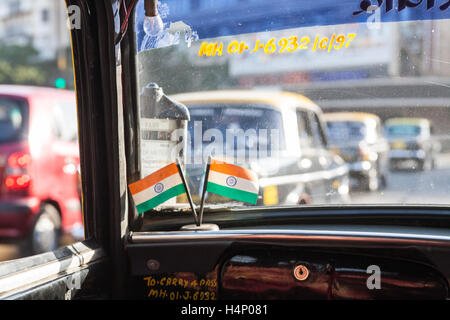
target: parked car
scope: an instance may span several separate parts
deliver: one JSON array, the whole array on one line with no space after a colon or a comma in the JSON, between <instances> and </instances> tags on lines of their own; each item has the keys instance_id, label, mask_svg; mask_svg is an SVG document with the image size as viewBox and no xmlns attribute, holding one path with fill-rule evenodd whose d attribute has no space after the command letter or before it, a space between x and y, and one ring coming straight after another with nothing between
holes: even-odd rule
<instances>
[{"instance_id":1,"label":"parked car","mask_svg":"<svg viewBox=\"0 0 450 320\"><path fill-rule=\"evenodd\" d=\"M63 234L80 234L83 227L79 194L77 190L79 186L77 170L79 163L79 154L77 130L77 118L74 92L47 88L0 85L0 238L4 241L21 243L24 254L33 254L56 249Z\"/></svg>"},{"instance_id":2,"label":"parked car","mask_svg":"<svg viewBox=\"0 0 450 320\"><path fill-rule=\"evenodd\" d=\"M351 186L361 188L370 191L378 190L381 187L385 187L387 183L388 165L387 157L389 149L386 139L383 137L381 121L379 117L373 114L356 112L339 112L337 113L328 113L324 115L327 126L328 138L330 142L330 147L346 161L350 170Z\"/></svg>"},{"instance_id":3,"label":"parked car","mask_svg":"<svg viewBox=\"0 0 450 320\"><path fill-rule=\"evenodd\" d=\"M191 189L198 194L202 186L206 158L211 154L216 157L226 156L229 162L231 153L245 155L245 160L231 157L236 164L249 167L258 174L261 192L258 205L329 203L340 203L348 201L348 170L343 160L329 151L323 126L321 109L310 100L303 96L285 92L238 91L220 91L179 94L171 97L187 106L190 111L189 131L191 140L191 150L187 168ZM241 136L235 140L225 139L229 133L240 132ZM203 159L199 163L191 160L199 157ZM194 142L203 141L201 145ZM213 147L215 142L217 148Z\"/></svg>"},{"instance_id":4,"label":"parked car","mask_svg":"<svg viewBox=\"0 0 450 320\"><path fill-rule=\"evenodd\" d=\"M428 119L422 118L393 118L387 120L385 124L386 135L389 141L390 146L389 157L390 165L393 170L400 168L404 165L407 169L427 170L435 168L436 164L436 157L440 149L440 143L435 141L432 136L433 131L432 124Z\"/></svg>"}]
</instances>

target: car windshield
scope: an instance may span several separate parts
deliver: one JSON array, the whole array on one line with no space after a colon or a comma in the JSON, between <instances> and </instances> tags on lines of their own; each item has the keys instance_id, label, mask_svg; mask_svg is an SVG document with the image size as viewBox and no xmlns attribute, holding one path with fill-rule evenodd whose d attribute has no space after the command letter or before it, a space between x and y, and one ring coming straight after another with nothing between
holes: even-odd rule
<instances>
[{"instance_id":1,"label":"car windshield","mask_svg":"<svg viewBox=\"0 0 450 320\"><path fill-rule=\"evenodd\" d=\"M359 141L364 139L366 135L366 128L365 124L361 122L351 121L328 121L327 123L328 135L328 139L333 143L337 143L349 141Z\"/></svg>"},{"instance_id":2,"label":"car windshield","mask_svg":"<svg viewBox=\"0 0 450 320\"><path fill-rule=\"evenodd\" d=\"M10 98L0 97L0 142L4 143L7 142L16 142L24 140L26 136L26 115L24 105L24 103L18 100L12 99Z\"/></svg>"},{"instance_id":3,"label":"car windshield","mask_svg":"<svg viewBox=\"0 0 450 320\"><path fill-rule=\"evenodd\" d=\"M203 146L208 146L213 141L218 142L217 148L210 150L209 154L213 155L224 155L228 152L236 150L242 150L245 154L247 158L252 156L252 152L256 158L264 152L264 156L269 156L272 148L279 150L285 148L284 142L282 118L280 112L272 109L268 106L262 106L246 104L210 105L203 105L187 104L191 117L188 128L190 136L192 150L200 152L204 148L195 145L195 137L196 133L203 135L201 139ZM272 143L271 136L277 136L280 138Z\"/></svg>"},{"instance_id":4,"label":"car windshield","mask_svg":"<svg viewBox=\"0 0 450 320\"><path fill-rule=\"evenodd\" d=\"M450 205L450 63L450 15L450 8L443 8L436 0L414 5L407 1L404 8L389 5L390 1L369 5L370 1L316 2L289 0L232 1L212 0L185 1L165 0L156 1L157 8L144 7L144 0L138 0L133 21L135 45L136 83L139 106L141 135L140 142L141 179L176 161L181 159L191 193L201 197L203 187L208 189L205 195L206 205L227 209L233 206L274 206L376 204L431 204ZM217 189L207 187L210 180L208 162L220 160L252 173L247 176L246 188L239 189L239 176L226 173L220 186L234 191L219 199ZM430 121L434 127L433 134L419 141L393 142L388 138L419 134L418 127L406 125L387 126L388 119L414 117ZM186 196L178 196L155 209L189 207ZM250 192L256 201L242 201L233 196L239 191ZM330 113L348 114L349 118L326 121ZM251 156L252 150L268 149L268 154ZM370 121L358 121L363 114L371 115ZM237 133L232 139L227 139L227 132ZM193 197L195 204L200 207L200 197ZM279 130L275 137L270 133Z\"/></svg>"},{"instance_id":5,"label":"car windshield","mask_svg":"<svg viewBox=\"0 0 450 320\"><path fill-rule=\"evenodd\" d=\"M387 128L388 135L394 137L400 136L401 138L402 136L409 137L414 137L420 135L421 131L421 127L420 126L412 125L392 125Z\"/></svg>"}]
</instances>

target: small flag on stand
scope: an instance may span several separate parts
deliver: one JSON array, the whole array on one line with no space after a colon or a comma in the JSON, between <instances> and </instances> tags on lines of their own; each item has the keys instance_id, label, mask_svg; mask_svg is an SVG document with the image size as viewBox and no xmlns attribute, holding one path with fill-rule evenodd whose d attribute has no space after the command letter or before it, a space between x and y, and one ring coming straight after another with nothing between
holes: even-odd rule
<instances>
[{"instance_id":1,"label":"small flag on stand","mask_svg":"<svg viewBox=\"0 0 450 320\"><path fill-rule=\"evenodd\" d=\"M202 224L206 194L208 192L214 193L222 196L247 203L256 204L259 191L259 187L258 176L252 171L239 166L215 160L209 157L206 169L205 181L203 189L200 207L199 221L200 225Z\"/></svg>"},{"instance_id":2,"label":"small flag on stand","mask_svg":"<svg viewBox=\"0 0 450 320\"><path fill-rule=\"evenodd\" d=\"M134 200L137 210L140 214L152 209L160 205L170 199L187 192L179 168L176 163L173 163L155 172L141 180L129 185L129 189Z\"/></svg>"},{"instance_id":3,"label":"small flag on stand","mask_svg":"<svg viewBox=\"0 0 450 320\"><path fill-rule=\"evenodd\" d=\"M256 204L259 190L258 178L256 174L252 171L239 166L211 159L207 184L207 191L213 193L229 198L247 203Z\"/></svg>"}]
</instances>

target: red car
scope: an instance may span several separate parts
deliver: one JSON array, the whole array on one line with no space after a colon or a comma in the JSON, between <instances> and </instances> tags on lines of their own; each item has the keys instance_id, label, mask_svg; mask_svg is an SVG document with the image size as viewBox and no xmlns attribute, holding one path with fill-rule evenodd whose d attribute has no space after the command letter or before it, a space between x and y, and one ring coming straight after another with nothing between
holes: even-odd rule
<instances>
[{"instance_id":1,"label":"red car","mask_svg":"<svg viewBox=\"0 0 450 320\"><path fill-rule=\"evenodd\" d=\"M79 188L79 154L75 92L56 89L35 87L0 85L0 240L20 243L25 254L34 254L56 249L63 234L68 233L82 239L83 229Z\"/></svg>"}]
</instances>

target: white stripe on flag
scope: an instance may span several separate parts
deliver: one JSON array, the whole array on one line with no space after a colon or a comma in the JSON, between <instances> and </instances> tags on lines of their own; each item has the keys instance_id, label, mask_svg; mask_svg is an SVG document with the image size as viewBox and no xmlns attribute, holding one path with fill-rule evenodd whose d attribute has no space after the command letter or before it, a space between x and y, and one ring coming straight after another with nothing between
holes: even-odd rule
<instances>
[{"instance_id":1,"label":"white stripe on flag","mask_svg":"<svg viewBox=\"0 0 450 320\"><path fill-rule=\"evenodd\" d=\"M174 174L166 178L154 185L134 195L133 198L136 206L137 206L153 198L158 195L163 193L172 188L182 183L181 176L177 173ZM155 190L155 186L159 183L161 183L164 187L163 191L159 193L158 194Z\"/></svg>"},{"instance_id":2,"label":"white stripe on flag","mask_svg":"<svg viewBox=\"0 0 450 320\"><path fill-rule=\"evenodd\" d=\"M224 174L214 171L210 171L209 176L208 182L216 183L217 184L222 186L236 189L252 193L258 193L259 191L259 184L256 182L241 178L233 176L237 181L236 185L232 186L232 185L227 184L227 179L232 176L230 175Z\"/></svg>"}]
</instances>

